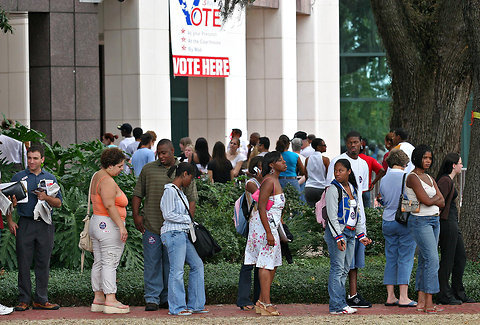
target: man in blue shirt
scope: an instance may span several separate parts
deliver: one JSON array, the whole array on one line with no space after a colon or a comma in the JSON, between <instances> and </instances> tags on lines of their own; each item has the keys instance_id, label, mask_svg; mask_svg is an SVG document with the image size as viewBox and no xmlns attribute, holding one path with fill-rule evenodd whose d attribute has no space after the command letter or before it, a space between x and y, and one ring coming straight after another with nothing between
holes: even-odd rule
<instances>
[{"instance_id":1,"label":"man in blue shirt","mask_svg":"<svg viewBox=\"0 0 480 325\"><path fill-rule=\"evenodd\" d=\"M8 218L8 225L11 233L16 236L16 246L18 269L19 302L15 309L17 311L24 311L30 308L31 296L31 286L30 269L33 258L35 262L36 292L32 305L34 309L57 310L59 305L48 302L47 293L50 259L54 242L54 224L47 224L41 217L34 221L34 210L38 200L45 200L52 208L60 208L62 203L60 191L55 198L46 194L46 187L57 182L55 177L41 168L44 161L44 152L43 147L34 145L27 150L27 169L17 173L12 178L12 182L23 181L27 182L28 203L18 203L17 210L19 217L18 224L13 221L11 215Z\"/></svg>"}]
</instances>

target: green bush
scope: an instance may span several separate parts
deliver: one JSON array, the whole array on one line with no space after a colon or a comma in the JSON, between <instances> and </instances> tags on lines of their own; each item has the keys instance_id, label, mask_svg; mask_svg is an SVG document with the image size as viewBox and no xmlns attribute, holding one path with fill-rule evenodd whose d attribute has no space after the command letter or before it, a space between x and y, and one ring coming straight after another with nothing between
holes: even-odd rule
<instances>
[{"instance_id":1,"label":"green bush","mask_svg":"<svg viewBox=\"0 0 480 325\"><path fill-rule=\"evenodd\" d=\"M329 299L328 290L329 259L325 256L312 259L296 259L292 265L283 265L278 268L271 290L272 301L280 304L291 303L314 303L327 304ZM83 274L77 271L62 269L54 269L50 272L49 295L53 302L61 302L63 306L82 306L89 305L93 298L90 282L90 270L86 270ZM215 263L205 263L205 285L208 304L235 304L238 286L238 276L241 265L224 262ZM365 298L376 304L384 303L386 298L386 290L383 284L383 276L385 259L381 256L368 256L366 260L366 268L359 271L358 289ZM118 300L131 305L144 305L144 299L143 272L139 269L122 269L117 272L118 292ZM17 302L17 273L13 271L8 271L0 277L0 285L2 292L0 304L13 305ZM477 301L480 301L480 280L477 275L480 271L480 264L476 262L468 262L465 270L464 281L467 294ZM416 300L416 294L414 290L415 274L415 265L409 288L409 297ZM188 277L188 267L186 267L185 281Z\"/></svg>"}]
</instances>

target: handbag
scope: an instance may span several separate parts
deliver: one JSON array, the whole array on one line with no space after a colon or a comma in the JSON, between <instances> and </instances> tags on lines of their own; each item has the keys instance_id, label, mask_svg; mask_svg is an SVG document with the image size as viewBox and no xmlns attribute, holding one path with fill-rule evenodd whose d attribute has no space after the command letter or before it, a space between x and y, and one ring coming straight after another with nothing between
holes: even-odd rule
<instances>
[{"instance_id":1,"label":"handbag","mask_svg":"<svg viewBox=\"0 0 480 325\"><path fill-rule=\"evenodd\" d=\"M402 191L399 200L399 202L395 216L395 220L399 223L405 225L408 223L408 219L410 214L410 212L417 212L419 211L414 211L410 208L414 205L409 203L412 202L416 202L418 208L418 202L404 199L404 189L406 174L404 174L402 180ZM404 207L410 209L409 211L404 211ZM406 201L405 203L404 205L404 201Z\"/></svg>"},{"instance_id":2,"label":"handbag","mask_svg":"<svg viewBox=\"0 0 480 325\"><path fill-rule=\"evenodd\" d=\"M80 234L80 237L78 246L81 250L82 251L81 258L81 272L83 272L85 255L85 251L93 252L93 244L91 238L89 234L90 210L91 194L91 189L93 178L94 177L96 173L92 176L92 177L90 182L88 194L87 210L87 214L83 220L84 224L84 227Z\"/></svg>"},{"instance_id":3,"label":"handbag","mask_svg":"<svg viewBox=\"0 0 480 325\"><path fill-rule=\"evenodd\" d=\"M252 195L252 199L258 203L259 201L260 186ZM271 207L272 207L274 203L273 201L269 199L267 202L266 209L268 211L269 211ZM275 188L273 184L273 193L275 193ZM262 183L263 185L263 180Z\"/></svg>"},{"instance_id":4,"label":"handbag","mask_svg":"<svg viewBox=\"0 0 480 325\"><path fill-rule=\"evenodd\" d=\"M203 259L209 257L211 257L215 254L221 251L221 248L215 240L211 235L209 231L201 224L197 222L193 221L193 219L189 209L186 203L180 194L179 190L175 187L177 193L185 207L189 215L191 222L193 226L193 230L194 234L189 233L189 238L196 250L199 257ZM192 232L192 228L191 226L190 232Z\"/></svg>"},{"instance_id":5,"label":"handbag","mask_svg":"<svg viewBox=\"0 0 480 325\"><path fill-rule=\"evenodd\" d=\"M7 198L15 196L17 200L17 201L21 201L27 197L27 190L21 182L22 181L18 181L6 187L1 190L2 192Z\"/></svg>"}]
</instances>

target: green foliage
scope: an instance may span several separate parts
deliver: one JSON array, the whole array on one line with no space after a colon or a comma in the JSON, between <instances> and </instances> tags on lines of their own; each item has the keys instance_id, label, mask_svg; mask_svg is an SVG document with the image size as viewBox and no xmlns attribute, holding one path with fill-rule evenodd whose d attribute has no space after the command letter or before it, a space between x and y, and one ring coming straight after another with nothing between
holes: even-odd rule
<instances>
[{"instance_id":1,"label":"green foliage","mask_svg":"<svg viewBox=\"0 0 480 325\"><path fill-rule=\"evenodd\" d=\"M11 25L9 24L9 20L6 12L5 11L0 9L0 30L6 33L11 32L9 33L13 34L13 29Z\"/></svg>"},{"instance_id":2,"label":"green foliage","mask_svg":"<svg viewBox=\"0 0 480 325\"><path fill-rule=\"evenodd\" d=\"M372 243L365 248L366 255L379 255L384 254L385 248L385 241L383 236L382 227L383 220L382 217L383 210L374 208L365 208L366 219L367 233L368 238L372 239Z\"/></svg>"}]
</instances>

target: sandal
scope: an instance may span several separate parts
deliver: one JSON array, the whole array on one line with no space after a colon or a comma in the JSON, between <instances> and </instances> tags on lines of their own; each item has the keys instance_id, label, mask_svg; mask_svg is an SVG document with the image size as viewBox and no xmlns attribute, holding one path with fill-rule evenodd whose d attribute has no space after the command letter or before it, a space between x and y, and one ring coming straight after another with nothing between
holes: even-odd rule
<instances>
[{"instance_id":1,"label":"sandal","mask_svg":"<svg viewBox=\"0 0 480 325\"><path fill-rule=\"evenodd\" d=\"M266 304L260 301L257 301L260 303L261 307L260 306L261 315L264 316L280 316L280 314L279 312L273 304ZM270 307L274 309L273 311L269 311L268 308Z\"/></svg>"},{"instance_id":2,"label":"sandal","mask_svg":"<svg viewBox=\"0 0 480 325\"><path fill-rule=\"evenodd\" d=\"M108 305L105 303L103 311L103 313L108 314L120 314L129 313L130 311L129 306L127 305L125 305L119 302L116 303L111 305Z\"/></svg>"},{"instance_id":3,"label":"sandal","mask_svg":"<svg viewBox=\"0 0 480 325\"><path fill-rule=\"evenodd\" d=\"M263 304L259 299L255 305L255 310L256 314L261 314L261 307Z\"/></svg>"},{"instance_id":4,"label":"sandal","mask_svg":"<svg viewBox=\"0 0 480 325\"><path fill-rule=\"evenodd\" d=\"M239 308L243 311L250 311L254 309L256 309L254 305L245 305L247 306L242 306Z\"/></svg>"},{"instance_id":5,"label":"sandal","mask_svg":"<svg viewBox=\"0 0 480 325\"><path fill-rule=\"evenodd\" d=\"M425 313L430 314L438 314L436 313L440 312L444 310L444 308L437 306L432 307L434 308L425 308Z\"/></svg>"}]
</instances>

